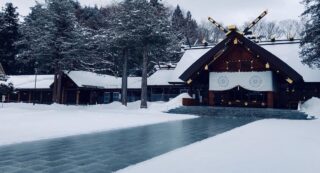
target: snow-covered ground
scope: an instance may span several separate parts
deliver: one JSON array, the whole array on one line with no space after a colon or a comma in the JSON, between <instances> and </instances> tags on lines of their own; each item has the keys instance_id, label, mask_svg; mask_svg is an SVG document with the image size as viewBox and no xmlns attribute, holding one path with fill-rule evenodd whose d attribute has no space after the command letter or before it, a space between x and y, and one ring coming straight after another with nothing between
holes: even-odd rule
<instances>
[{"instance_id":1,"label":"snow-covered ground","mask_svg":"<svg viewBox=\"0 0 320 173\"><path fill-rule=\"evenodd\" d=\"M0 145L5 145L15 143L45 139L97 132L131 127L158 123L170 121L188 119L197 117L190 115L176 115L164 113L163 112L170 108L181 106L181 99L184 97L190 97L186 94L182 94L169 102L165 103L154 103L150 104L150 108L146 110L140 110L139 107L140 102L129 103L127 108L117 102L106 105L86 106L80 106L50 105L38 105L34 106L30 104L14 103L4 104L4 108L0 108Z\"/></svg>"},{"instance_id":2,"label":"snow-covered ground","mask_svg":"<svg viewBox=\"0 0 320 173\"><path fill-rule=\"evenodd\" d=\"M320 172L320 120L280 120L270 119L255 122L235 129L217 136L187 146L127 168L118 171L122 173L143 173L141 172L166 173L209 173L213 172L224 173L281 173L287 172L294 173L311 173ZM320 98L313 98L301 105L301 111L306 112L320 118Z\"/></svg>"}]
</instances>

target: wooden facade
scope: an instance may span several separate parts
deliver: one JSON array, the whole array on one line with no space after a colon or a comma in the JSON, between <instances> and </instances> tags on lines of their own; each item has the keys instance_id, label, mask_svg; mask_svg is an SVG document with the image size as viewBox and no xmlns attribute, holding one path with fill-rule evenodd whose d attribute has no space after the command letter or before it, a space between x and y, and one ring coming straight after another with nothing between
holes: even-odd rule
<instances>
[{"instance_id":1,"label":"wooden facade","mask_svg":"<svg viewBox=\"0 0 320 173\"><path fill-rule=\"evenodd\" d=\"M308 83L304 82L302 76L289 66L272 54L246 38L236 31L232 31L227 37L226 39L210 50L200 58L179 77L187 82L194 92L190 94L196 94L195 99L196 101L200 98L206 101L202 104L213 106L254 107L271 108L285 108L296 109L299 102L304 101L312 97L319 97L320 83ZM228 72L232 73L241 72L264 72L267 71L271 71L274 85L274 91L252 91L245 89L240 86L224 91L213 91L209 90L209 76L211 72ZM187 103L199 103L190 101Z\"/></svg>"}]
</instances>

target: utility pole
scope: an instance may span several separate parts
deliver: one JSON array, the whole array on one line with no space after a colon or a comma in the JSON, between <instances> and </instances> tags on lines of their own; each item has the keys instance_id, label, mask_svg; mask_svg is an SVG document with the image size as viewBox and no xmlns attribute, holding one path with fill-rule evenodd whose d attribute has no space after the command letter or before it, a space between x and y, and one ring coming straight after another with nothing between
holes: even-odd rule
<instances>
[{"instance_id":1,"label":"utility pole","mask_svg":"<svg viewBox=\"0 0 320 173\"><path fill-rule=\"evenodd\" d=\"M35 105L35 100L37 85L37 78L38 70L37 65L38 67L38 63L36 60L35 65L35 69L34 67L35 73L35 81L34 85L33 98L33 105Z\"/></svg>"}]
</instances>

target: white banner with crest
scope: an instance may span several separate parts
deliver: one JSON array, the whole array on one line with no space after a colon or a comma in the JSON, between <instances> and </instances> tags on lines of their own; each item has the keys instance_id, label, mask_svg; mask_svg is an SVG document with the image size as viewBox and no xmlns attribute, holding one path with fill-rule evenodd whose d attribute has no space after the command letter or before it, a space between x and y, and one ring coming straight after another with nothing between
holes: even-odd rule
<instances>
[{"instance_id":1,"label":"white banner with crest","mask_svg":"<svg viewBox=\"0 0 320 173\"><path fill-rule=\"evenodd\" d=\"M238 86L240 86L245 89L253 91L274 91L272 73L271 71L266 71L262 72L211 72L209 78L209 90L212 91L224 91L229 90Z\"/></svg>"}]
</instances>

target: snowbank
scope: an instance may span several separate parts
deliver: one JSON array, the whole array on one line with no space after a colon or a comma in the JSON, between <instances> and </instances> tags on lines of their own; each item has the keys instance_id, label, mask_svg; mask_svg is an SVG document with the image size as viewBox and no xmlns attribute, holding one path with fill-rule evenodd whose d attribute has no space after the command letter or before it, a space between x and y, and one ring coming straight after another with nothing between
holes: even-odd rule
<instances>
[{"instance_id":1,"label":"snowbank","mask_svg":"<svg viewBox=\"0 0 320 173\"><path fill-rule=\"evenodd\" d=\"M320 98L314 97L305 102L300 106L300 111L304 112L308 114L310 116L320 117Z\"/></svg>"},{"instance_id":2,"label":"snowbank","mask_svg":"<svg viewBox=\"0 0 320 173\"><path fill-rule=\"evenodd\" d=\"M196 118L196 116L186 115L174 115L161 112L162 107L168 107L167 103L157 103L157 105L153 105L154 109L139 110L140 102L129 103L127 107L122 106L118 101L107 105L83 106L68 106L55 104L51 105L40 105L32 106L32 104L14 103L4 104L4 108L0 108L0 145L5 145L15 143L61 137L73 135L84 134L111 130L152 124L171 121L188 119L192 118ZM176 106L179 103L173 102ZM176 101L181 99L177 98Z\"/></svg>"},{"instance_id":3,"label":"snowbank","mask_svg":"<svg viewBox=\"0 0 320 173\"><path fill-rule=\"evenodd\" d=\"M143 172L162 173L210 173L214 172L221 173L276 173L282 173L286 172L295 173L314 173L320 171L320 152L319 148L320 144L320 120L311 120L307 121L299 120L262 120L241 127L231 131L224 133L173 151L138 164L131 166L119 171L121 173L139 173Z\"/></svg>"},{"instance_id":4,"label":"snowbank","mask_svg":"<svg viewBox=\"0 0 320 173\"><path fill-rule=\"evenodd\" d=\"M168 110L176 108L182 106L182 99L185 98L191 98L191 96L190 95L186 93L183 93L178 96L172 99L168 102L161 102L151 103L150 107L149 108L149 109L161 111L168 111Z\"/></svg>"}]
</instances>

